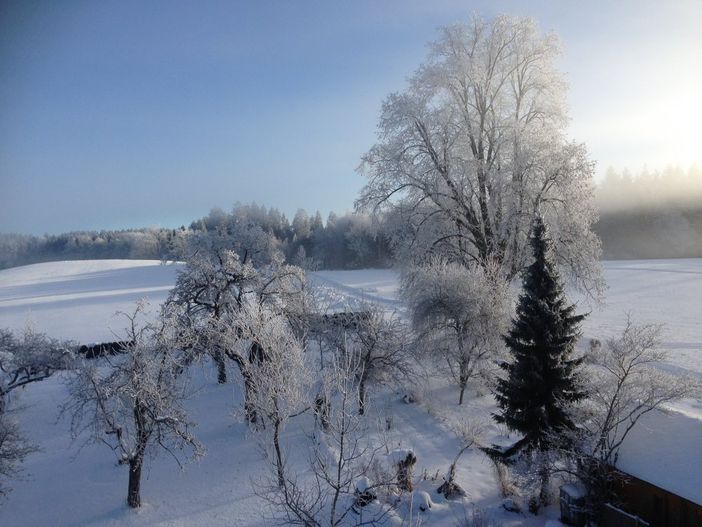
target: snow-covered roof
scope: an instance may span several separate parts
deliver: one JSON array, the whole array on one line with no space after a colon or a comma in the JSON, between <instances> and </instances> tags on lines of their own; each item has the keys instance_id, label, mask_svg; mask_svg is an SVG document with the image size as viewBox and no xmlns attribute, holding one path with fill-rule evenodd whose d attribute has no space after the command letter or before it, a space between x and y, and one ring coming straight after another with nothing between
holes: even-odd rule
<instances>
[{"instance_id":1,"label":"snow-covered roof","mask_svg":"<svg viewBox=\"0 0 702 527\"><path fill-rule=\"evenodd\" d=\"M702 408L699 413L672 411L655 411L643 416L622 445L617 464L617 468L631 475L696 503L702 505Z\"/></svg>"}]
</instances>

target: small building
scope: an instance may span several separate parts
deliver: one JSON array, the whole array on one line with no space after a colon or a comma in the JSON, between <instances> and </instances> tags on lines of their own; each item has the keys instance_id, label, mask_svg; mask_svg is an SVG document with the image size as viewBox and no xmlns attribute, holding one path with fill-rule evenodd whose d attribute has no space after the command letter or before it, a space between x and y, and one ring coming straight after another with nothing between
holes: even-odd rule
<instances>
[{"instance_id":1,"label":"small building","mask_svg":"<svg viewBox=\"0 0 702 527\"><path fill-rule=\"evenodd\" d=\"M702 414L693 409L689 412L673 411L655 411L643 416L627 437L620 450L616 467L612 469L619 477L614 478L614 495L611 503L606 506L602 517L598 523L599 527L702 527ZM561 508L564 522L573 525L583 525L579 512L583 497L576 487L566 486L561 490Z\"/></svg>"}]
</instances>

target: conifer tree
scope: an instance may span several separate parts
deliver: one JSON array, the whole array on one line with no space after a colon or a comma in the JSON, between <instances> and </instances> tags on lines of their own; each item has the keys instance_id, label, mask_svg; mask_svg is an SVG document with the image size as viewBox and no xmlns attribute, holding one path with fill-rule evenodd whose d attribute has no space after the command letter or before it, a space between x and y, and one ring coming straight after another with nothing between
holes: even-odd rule
<instances>
[{"instance_id":1,"label":"conifer tree","mask_svg":"<svg viewBox=\"0 0 702 527\"><path fill-rule=\"evenodd\" d=\"M553 440L560 432L574 428L570 410L573 404L585 396L578 373L582 358L572 359L573 348L579 336L579 324L586 316L574 314L575 306L568 303L556 265L551 254L551 243L542 219L538 216L534 222L530 241L534 259L523 275L523 288L511 327L504 339L514 361L501 365L508 375L497 382L496 399L501 410L495 417L496 421L504 424L510 429L521 433L524 437L506 453L511 454L521 449L547 451L553 446Z\"/></svg>"}]
</instances>

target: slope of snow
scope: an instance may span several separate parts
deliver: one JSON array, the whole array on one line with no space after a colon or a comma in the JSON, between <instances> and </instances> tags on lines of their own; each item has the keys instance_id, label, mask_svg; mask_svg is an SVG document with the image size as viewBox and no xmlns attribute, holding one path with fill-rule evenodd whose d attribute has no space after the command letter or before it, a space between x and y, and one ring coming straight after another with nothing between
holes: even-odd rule
<instances>
[{"instance_id":1,"label":"slope of snow","mask_svg":"<svg viewBox=\"0 0 702 527\"><path fill-rule=\"evenodd\" d=\"M122 319L115 314L119 311L130 312L137 300L146 299L151 303L153 309L165 300L174 283L179 264L162 265L158 260L92 260L42 263L0 271L0 327L22 328L27 324L33 324L37 329L57 338L74 340L83 343L113 340L124 324Z\"/></svg>"},{"instance_id":2,"label":"slope of snow","mask_svg":"<svg viewBox=\"0 0 702 527\"><path fill-rule=\"evenodd\" d=\"M22 390L19 402L25 406L20 415L22 428L43 449L26 460L28 479L12 483L14 490L0 506L0 526L89 525L242 525L261 526L270 524L265 503L254 494L250 483L266 470L256 438L233 414L241 408L240 384L232 370L233 383L220 387L209 365L195 370L193 383L197 389L188 404L200 438L209 451L206 457L185 467L184 472L167 456L148 461L142 484L144 507L134 512L125 506L127 474L105 446L72 443L66 421L57 420L59 406L67 395L58 376ZM28 321L53 336L88 342L112 339L124 324L114 312L131 310L135 301L147 296L155 308L164 300L180 266L151 261L101 261L47 263L0 271L0 327L22 328ZM500 502L494 471L489 461L476 449L468 449L457 466L458 481L470 495L464 503L447 503L434 492L440 483L431 479L445 472L461 446L460 430L479 423L484 443L503 441L504 432L489 419L495 405L490 396L474 396L457 412L455 389L436 377L421 388L420 405L402 404L400 394L385 390L372 394L373 408L368 418L378 421L374 433L380 433L386 414L392 414L392 431L381 434L388 449L412 449L418 457L416 476L427 475L417 483L418 491L427 492L435 503L431 513L422 513L422 525L456 525L472 507L493 508ZM674 371L702 374L702 260L604 262L605 276L610 286L606 306L593 309L584 328L584 338L614 336L623 325L628 310L638 322L665 322L665 347L672 356L666 367ZM686 401L677 412L648 416L621 457L620 465L632 473L701 503L702 407L699 401ZM388 309L399 309L397 273L387 270L315 272L311 280L351 301L376 302ZM286 431L285 440L292 450L291 464L302 463L309 454L303 429L311 424L303 417ZM552 509L547 516L534 517L498 512L495 520L504 525L541 525L558 514Z\"/></svg>"},{"instance_id":3,"label":"slope of snow","mask_svg":"<svg viewBox=\"0 0 702 527\"><path fill-rule=\"evenodd\" d=\"M693 374L702 381L702 259L612 261L603 262L604 276L608 285L604 307L595 307L584 323L584 337L603 340L617 335L623 327L628 312L637 324L646 323L663 324L661 348L669 353L668 370Z\"/></svg>"}]
</instances>

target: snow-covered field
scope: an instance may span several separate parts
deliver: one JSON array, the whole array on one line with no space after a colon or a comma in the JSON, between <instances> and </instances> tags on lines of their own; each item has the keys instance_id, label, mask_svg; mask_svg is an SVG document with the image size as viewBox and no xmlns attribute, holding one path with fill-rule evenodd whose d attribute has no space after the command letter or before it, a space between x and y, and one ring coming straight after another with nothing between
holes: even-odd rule
<instances>
[{"instance_id":1,"label":"snow-covered field","mask_svg":"<svg viewBox=\"0 0 702 527\"><path fill-rule=\"evenodd\" d=\"M194 374L195 394L189 402L192 417L198 424L197 434L208 450L208 456L182 470L165 456L148 463L142 486L144 505L139 511L128 510L124 502L127 475L125 466L117 466L106 446L72 444L66 421L57 421L58 405L65 399L65 390L58 377L30 386L20 394L22 429L43 449L26 460L27 479L13 483L14 491L0 505L0 526L89 525L269 525L264 504L252 491L251 481L266 468L254 439L232 413L242 404L236 383L218 386L207 365ZM149 261L109 260L47 263L0 271L0 326L21 329L28 323L52 336L85 343L114 339L124 324L114 312L130 310L136 300L147 297L154 307L163 301L174 281L178 265ZM594 307L584 326L584 339L613 337L623 326L628 311L637 322L665 323L664 346L671 358L661 367L702 378L702 259L604 262L605 277L609 285L606 306ZM460 446L453 431L462 421L485 422L487 439L495 440L503 431L490 424L489 415L493 408L490 396L474 397L457 413L453 388L434 382L423 393L421 405L404 405L394 393L377 394L374 400L376 417L387 411L395 415L388 445L414 448L419 460L416 474L444 472ZM702 503L702 404L693 400L676 405L672 412L648 417L632 437L631 446L622 453L621 465L634 474ZM481 453L471 450L462 458L457 476L470 495L464 504L439 503L421 525L456 525L471 506L490 508L500 500L492 465ZM333 290L345 298L377 302L389 309L399 309L396 272L387 270L317 272L312 280ZM287 430L286 439L299 459L305 458L304 418ZM497 520L506 525L541 525L546 519L504 513ZM418 487L435 490L437 484L423 480Z\"/></svg>"}]
</instances>

